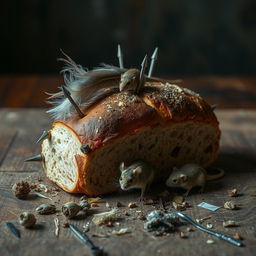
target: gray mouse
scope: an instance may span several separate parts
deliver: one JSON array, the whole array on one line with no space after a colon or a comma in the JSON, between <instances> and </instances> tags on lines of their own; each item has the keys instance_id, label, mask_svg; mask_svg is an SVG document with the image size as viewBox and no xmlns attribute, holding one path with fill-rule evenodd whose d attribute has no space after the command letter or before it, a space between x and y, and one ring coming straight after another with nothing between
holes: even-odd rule
<instances>
[{"instance_id":1,"label":"gray mouse","mask_svg":"<svg viewBox=\"0 0 256 256\"><path fill-rule=\"evenodd\" d=\"M169 187L177 188L181 188L187 190L187 191L184 196L187 196L192 188L198 186L202 187L201 188L201 192L203 192L205 185L206 181L214 180L220 178L225 174L224 170L218 168L214 168L219 171L219 173L212 175L208 175L205 169L199 165L195 164L187 164L178 169L176 168L175 168L166 181L166 185Z\"/></svg>"},{"instance_id":2,"label":"gray mouse","mask_svg":"<svg viewBox=\"0 0 256 256\"><path fill-rule=\"evenodd\" d=\"M126 168L123 161L120 165L120 167L121 175L119 179L119 183L122 190L129 190L133 188L137 188L141 189L141 200L143 199L145 191L151 184L154 178L154 169L147 163L141 160L139 160L127 167Z\"/></svg>"}]
</instances>

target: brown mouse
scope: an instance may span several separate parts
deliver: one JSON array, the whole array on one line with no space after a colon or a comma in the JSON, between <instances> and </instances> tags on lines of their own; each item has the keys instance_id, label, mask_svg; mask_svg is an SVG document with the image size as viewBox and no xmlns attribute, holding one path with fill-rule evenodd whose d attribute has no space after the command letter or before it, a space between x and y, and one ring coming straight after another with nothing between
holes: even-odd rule
<instances>
[{"instance_id":1,"label":"brown mouse","mask_svg":"<svg viewBox=\"0 0 256 256\"><path fill-rule=\"evenodd\" d=\"M154 171L152 167L148 164L142 160L138 160L131 165L127 167L124 166L124 162L121 163L120 167L121 175L119 179L119 183L122 190L129 190L133 188L137 188L141 189L141 199L143 199L145 191L151 184L154 178Z\"/></svg>"},{"instance_id":2,"label":"brown mouse","mask_svg":"<svg viewBox=\"0 0 256 256\"><path fill-rule=\"evenodd\" d=\"M181 188L186 190L188 191L184 194L187 196L192 188L198 186L202 187L201 188L201 192L203 192L205 185L206 181L214 180L220 178L225 175L224 170L216 168L219 172L218 174L210 175L208 175L205 169L199 165L195 164L187 164L178 169L174 167L174 170L166 181L166 185L169 187L177 188Z\"/></svg>"}]
</instances>

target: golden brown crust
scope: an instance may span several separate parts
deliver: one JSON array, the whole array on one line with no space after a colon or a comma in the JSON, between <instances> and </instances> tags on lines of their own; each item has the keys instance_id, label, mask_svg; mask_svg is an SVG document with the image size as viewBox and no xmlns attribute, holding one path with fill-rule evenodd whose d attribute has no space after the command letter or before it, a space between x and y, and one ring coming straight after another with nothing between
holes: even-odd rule
<instances>
[{"instance_id":1,"label":"golden brown crust","mask_svg":"<svg viewBox=\"0 0 256 256\"><path fill-rule=\"evenodd\" d=\"M187 89L179 87L175 85L158 83L146 83L144 92L139 97L129 92L119 92L108 97L96 105L92 106L86 113L86 117L79 119L76 115L65 122L78 134L82 144L88 144L93 151L99 148L115 139L133 134L137 131L150 127L185 121L193 121L209 123L214 126L218 126L218 120L208 104L197 94Z\"/></svg>"}]
</instances>

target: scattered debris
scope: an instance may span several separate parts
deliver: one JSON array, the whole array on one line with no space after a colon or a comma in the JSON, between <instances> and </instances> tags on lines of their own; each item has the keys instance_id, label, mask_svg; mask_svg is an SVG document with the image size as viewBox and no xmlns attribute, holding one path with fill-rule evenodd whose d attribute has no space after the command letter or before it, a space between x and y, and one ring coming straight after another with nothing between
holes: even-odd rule
<instances>
[{"instance_id":1,"label":"scattered debris","mask_svg":"<svg viewBox=\"0 0 256 256\"><path fill-rule=\"evenodd\" d=\"M88 196L84 195L80 198L80 201L87 200L88 202Z\"/></svg>"},{"instance_id":2,"label":"scattered debris","mask_svg":"<svg viewBox=\"0 0 256 256\"><path fill-rule=\"evenodd\" d=\"M52 200L52 198L46 196L38 192L34 191L33 194L41 198Z\"/></svg>"},{"instance_id":3,"label":"scattered debris","mask_svg":"<svg viewBox=\"0 0 256 256\"><path fill-rule=\"evenodd\" d=\"M130 202L128 205L129 208L136 208L137 206L138 205L134 202Z\"/></svg>"},{"instance_id":4,"label":"scattered debris","mask_svg":"<svg viewBox=\"0 0 256 256\"><path fill-rule=\"evenodd\" d=\"M81 207L81 206L74 202L67 202L69 203L65 203L62 207L62 212L67 218L71 218L75 217L82 208Z\"/></svg>"},{"instance_id":5,"label":"scattered debris","mask_svg":"<svg viewBox=\"0 0 256 256\"><path fill-rule=\"evenodd\" d=\"M43 204L39 205L36 209L36 212L39 214L43 214L41 215L48 214L54 214L56 211L56 206L52 204Z\"/></svg>"},{"instance_id":6,"label":"scattered debris","mask_svg":"<svg viewBox=\"0 0 256 256\"><path fill-rule=\"evenodd\" d=\"M144 224L144 229L145 229L149 232L154 232L154 235L159 236L164 234L165 233L173 232L175 230L175 226L179 225L181 223L179 219L175 214L171 213L165 213L159 210L150 211L146 218L146 222Z\"/></svg>"},{"instance_id":7,"label":"scattered debris","mask_svg":"<svg viewBox=\"0 0 256 256\"><path fill-rule=\"evenodd\" d=\"M172 200L174 202L177 204L182 204L184 201L185 200L183 196L177 195L175 195Z\"/></svg>"},{"instance_id":8,"label":"scattered debris","mask_svg":"<svg viewBox=\"0 0 256 256\"><path fill-rule=\"evenodd\" d=\"M21 181L15 183L12 188L13 193L17 198L21 199L25 199L30 192L31 191L30 184L26 181L21 180Z\"/></svg>"},{"instance_id":9,"label":"scattered debris","mask_svg":"<svg viewBox=\"0 0 256 256\"><path fill-rule=\"evenodd\" d=\"M19 219L19 223L26 228L30 228L34 226L36 222L36 218L35 218L34 214L33 214L29 212L24 212L20 214Z\"/></svg>"},{"instance_id":10,"label":"scattered debris","mask_svg":"<svg viewBox=\"0 0 256 256\"><path fill-rule=\"evenodd\" d=\"M124 214L126 216L130 216L129 212L127 211L125 211Z\"/></svg>"},{"instance_id":11,"label":"scattered debris","mask_svg":"<svg viewBox=\"0 0 256 256\"><path fill-rule=\"evenodd\" d=\"M110 221L114 221L118 219L118 210L117 208L113 208L111 211L105 212L104 212L97 214L94 215L92 220L94 224L98 225L102 225L105 224Z\"/></svg>"},{"instance_id":12,"label":"scattered debris","mask_svg":"<svg viewBox=\"0 0 256 256\"><path fill-rule=\"evenodd\" d=\"M200 224L201 224L206 220L211 219L211 216L207 216L199 219L196 219L196 222Z\"/></svg>"},{"instance_id":13,"label":"scattered debris","mask_svg":"<svg viewBox=\"0 0 256 256\"><path fill-rule=\"evenodd\" d=\"M88 232L90 229L90 222L89 221L87 222L83 225L83 232Z\"/></svg>"},{"instance_id":14,"label":"scattered debris","mask_svg":"<svg viewBox=\"0 0 256 256\"><path fill-rule=\"evenodd\" d=\"M58 238L59 232L59 220L56 216L56 218L54 218L55 230L55 234Z\"/></svg>"},{"instance_id":15,"label":"scattered debris","mask_svg":"<svg viewBox=\"0 0 256 256\"><path fill-rule=\"evenodd\" d=\"M197 223L192 219L186 215L180 212L173 212L174 215L180 217L181 219L186 221L191 224L196 228L202 231L206 232L219 238L223 239L228 242L236 246L242 246L242 243L240 241L236 240L233 239L233 237L226 235L220 233L206 228Z\"/></svg>"},{"instance_id":16,"label":"scattered debris","mask_svg":"<svg viewBox=\"0 0 256 256\"><path fill-rule=\"evenodd\" d=\"M98 233L100 234L92 234L92 237L103 238L107 238L110 236L106 234L102 234Z\"/></svg>"},{"instance_id":17,"label":"scattered debris","mask_svg":"<svg viewBox=\"0 0 256 256\"><path fill-rule=\"evenodd\" d=\"M239 240L243 240L243 238L237 233L232 237Z\"/></svg>"},{"instance_id":18,"label":"scattered debris","mask_svg":"<svg viewBox=\"0 0 256 256\"><path fill-rule=\"evenodd\" d=\"M107 208L111 208L110 204L109 204L107 201L105 205L106 207Z\"/></svg>"},{"instance_id":19,"label":"scattered debris","mask_svg":"<svg viewBox=\"0 0 256 256\"><path fill-rule=\"evenodd\" d=\"M199 207L210 210L211 211L215 211L219 209L221 207L217 206L203 202L197 205L199 206Z\"/></svg>"},{"instance_id":20,"label":"scattered debris","mask_svg":"<svg viewBox=\"0 0 256 256\"><path fill-rule=\"evenodd\" d=\"M48 189L46 185L42 184L38 184L37 187L38 191L37 190L35 191L40 192L43 190L46 194L48 191Z\"/></svg>"},{"instance_id":21,"label":"scattered debris","mask_svg":"<svg viewBox=\"0 0 256 256\"><path fill-rule=\"evenodd\" d=\"M216 242L214 240L210 239L209 239L205 242L208 244L214 244Z\"/></svg>"},{"instance_id":22,"label":"scattered debris","mask_svg":"<svg viewBox=\"0 0 256 256\"><path fill-rule=\"evenodd\" d=\"M154 201L151 199L145 199L147 200L143 200L143 204L146 205L150 205L154 204Z\"/></svg>"},{"instance_id":23,"label":"scattered debris","mask_svg":"<svg viewBox=\"0 0 256 256\"><path fill-rule=\"evenodd\" d=\"M114 230L113 229L112 234L119 235L123 235L129 233L131 233L131 230L128 228L122 228L119 230Z\"/></svg>"},{"instance_id":24,"label":"scattered debris","mask_svg":"<svg viewBox=\"0 0 256 256\"><path fill-rule=\"evenodd\" d=\"M228 201L224 203L224 208L226 209L233 210L237 209L237 205L232 201Z\"/></svg>"},{"instance_id":25,"label":"scattered debris","mask_svg":"<svg viewBox=\"0 0 256 256\"><path fill-rule=\"evenodd\" d=\"M208 229L212 229L213 227L213 225L211 223L207 223L206 226Z\"/></svg>"},{"instance_id":26,"label":"scattered debris","mask_svg":"<svg viewBox=\"0 0 256 256\"><path fill-rule=\"evenodd\" d=\"M91 204L86 200L82 200L79 202L79 206L80 206L82 211L86 211L91 208Z\"/></svg>"},{"instance_id":27,"label":"scattered debris","mask_svg":"<svg viewBox=\"0 0 256 256\"><path fill-rule=\"evenodd\" d=\"M223 223L223 227L237 227L238 225L235 221L231 220L227 220L229 221L224 221Z\"/></svg>"},{"instance_id":28,"label":"scattered debris","mask_svg":"<svg viewBox=\"0 0 256 256\"><path fill-rule=\"evenodd\" d=\"M231 189L227 191L227 192L230 197L234 197L238 196L238 191L235 187L234 189Z\"/></svg>"},{"instance_id":29,"label":"scattered debris","mask_svg":"<svg viewBox=\"0 0 256 256\"><path fill-rule=\"evenodd\" d=\"M68 228L69 227L69 223L68 222L64 222L66 223L63 223L63 228Z\"/></svg>"},{"instance_id":30,"label":"scattered debris","mask_svg":"<svg viewBox=\"0 0 256 256\"><path fill-rule=\"evenodd\" d=\"M6 225L11 232L13 234L17 237L20 238L21 237L20 232L15 226L14 224L10 222L6 222Z\"/></svg>"},{"instance_id":31,"label":"scattered debris","mask_svg":"<svg viewBox=\"0 0 256 256\"><path fill-rule=\"evenodd\" d=\"M142 212L138 214L138 218L141 220L146 220L146 217L145 216Z\"/></svg>"},{"instance_id":32,"label":"scattered debris","mask_svg":"<svg viewBox=\"0 0 256 256\"><path fill-rule=\"evenodd\" d=\"M118 201L116 204L117 207L124 207L125 205Z\"/></svg>"},{"instance_id":33,"label":"scattered debris","mask_svg":"<svg viewBox=\"0 0 256 256\"><path fill-rule=\"evenodd\" d=\"M172 202L173 208L176 210L182 211L185 210L191 206L186 202L185 201L181 203L180 204L175 202Z\"/></svg>"},{"instance_id":34,"label":"scattered debris","mask_svg":"<svg viewBox=\"0 0 256 256\"><path fill-rule=\"evenodd\" d=\"M184 232L180 232L179 235L180 238L187 238L186 234Z\"/></svg>"},{"instance_id":35,"label":"scattered debris","mask_svg":"<svg viewBox=\"0 0 256 256\"><path fill-rule=\"evenodd\" d=\"M107 221L109 222L105 223L105 226L110 227L114 227L114 223L111 221Z\"/></svg>"},{"instance_id":36,"label":"scattered debris","mask_svg":"<svg viewBox=\"0 0 256 256\"><path fill-rule=\"evenodd\" d=\"M87 198L87 200L90 204L95 203L104 203L105 202L102 198L98 197L94 198Z\"/></svg>"},{"instance_id":37,"label":"scattered debris","mask_svg":"<svg viewBox=\"0 0 256 256\"><path fill-rule=\"evenodd\" d=\"M187 232L193 232L195 230L191 227L189 227L185 230L187 230Z\"/></svg>"}]
</instances>

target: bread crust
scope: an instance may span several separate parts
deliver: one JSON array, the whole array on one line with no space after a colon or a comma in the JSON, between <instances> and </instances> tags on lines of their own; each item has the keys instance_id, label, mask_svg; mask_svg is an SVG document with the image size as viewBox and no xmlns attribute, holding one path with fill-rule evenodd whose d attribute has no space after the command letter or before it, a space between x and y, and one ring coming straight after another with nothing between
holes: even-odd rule
<instances>
[{"instance_id":1,"label":"bread crust","mask_svg":"<svg viewBox=\"0 0 256 256\"><path fill-rule=\"evenodd\" d=\"M93 151L120 137L132 135L138 131L149 127L170 125L172 123L187 121L191 121L207 123L218 128L219 123L215 115L208 104L197 94L187 89L179 87L175 85L159 83L146 83L144 91L140 97L129 92L120 92L112 95L103 100L86 111L86 116L80 119L76 114L64 122L76 132L82 144L88 144Z\"/></svg>"},{"instance_id":2,"label":"bread crust","mask_svg":"<svg viewBox=\"0 0 256 256\"><path fill-rule=\"evenodd\" d=\"M71 191L64 188L67 191L73 193L85 193L89 195L96 195L95 191L91 190L86 178L89 174L87 173L90 160L94 154L97 154L105 146L112 143L117 140L121 140L138 132L155 127L169 127L173 125L188 122L192 122L211 125L216 129L217 139L212 152L212 162L216 159L219 147L220 132L218 120L208 104L197 94L187 89L167 83L151 82L147 82L141 95L137 96L128 91L116 93L106 98L95 104L85 111L85 117L81 119L75 114L69 119L56 122L52 126L61 125L67 126L77 137L81 145L86 144L90 147L91 151L87 154L75 155L75 159L77 166L78 179L74 187Z\"/></svg>"}]
</instances>

